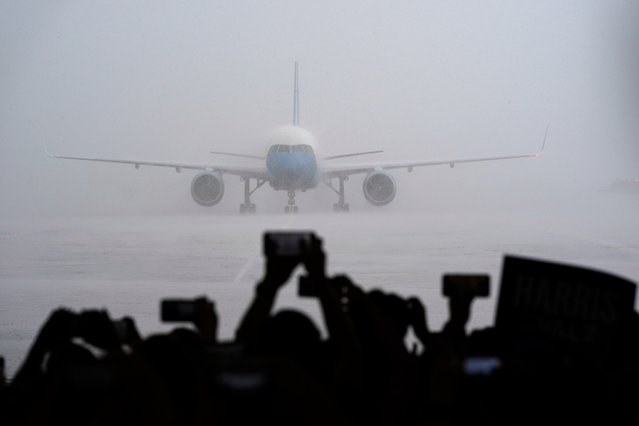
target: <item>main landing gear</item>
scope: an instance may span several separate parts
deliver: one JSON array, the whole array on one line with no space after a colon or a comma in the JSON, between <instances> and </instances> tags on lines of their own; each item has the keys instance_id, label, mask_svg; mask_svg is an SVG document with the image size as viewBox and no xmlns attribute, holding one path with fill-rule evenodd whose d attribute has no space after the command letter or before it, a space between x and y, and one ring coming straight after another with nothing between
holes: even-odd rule
<instances>
[{"instance_id":1,"label":"main landing gear","mask_svg":"<svg viewBox=\"0 0 639 426\"><path fill-rule=\"evenodd\" d=\"M324 184L334 191L334 192L338 194L338 202L333 205L333 210L337 212L349 212L349 204L345 202L345 191L344 182L348 180L348 176L338 176L339 182L339 189L337 189L333 186L331 181L324 181Z\"/></svg>"},{"instance_id":2,"label":"main landing gear","mask_svg":"<svg viewBox=\"0 0 639 426\"><path fill-rule=\"evenodd\" d=\"M256 205L251 203L252 204L240 204L240 213L243 214L249 213L251 214L256 213Z\"/></svg>"},{"instance_id":3,"label":"main landing gear","mask_svg":"<svg viewBox=\"0 0 639 426\"><path fill-rule=\"evenodd\" d=\"M244 203L240 205L240 213L244 214L248 213L253 215L256 211L256 205L250 201L250 196L266 182L266 180L256 179L257 182L255 188L250 189L250 177L240 177L244 182Z\"/></svg>"},{"instance_id":4,"label":"main landing gear","mask_svg":"<svg viewBox=\"0 0 639 426\"><path fill-rule=\"evenodd\" d=\"M288 204L285 208L285 213L298 213L298 206L295 205L295 191L290 190L288 191L288 195L289 201L288 199Z\"/></svg>"}]
</instances>

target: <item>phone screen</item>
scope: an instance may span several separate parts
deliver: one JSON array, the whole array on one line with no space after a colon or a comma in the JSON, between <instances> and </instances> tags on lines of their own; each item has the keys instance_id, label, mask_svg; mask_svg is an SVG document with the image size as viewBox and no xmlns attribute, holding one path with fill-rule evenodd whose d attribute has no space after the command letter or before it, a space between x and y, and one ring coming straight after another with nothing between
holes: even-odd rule
<instances>
[{"instance_id":1,"label":"phone screen","mask_svg":"<svg viewBox=\"0 0 639 426\"><path fill-rule=\"evenodd\" d=\"M179 300L163 300L161 303L161 317L162 321L192 321L195 315L195 302L191 300Z\"/></svg>"},{"instance_id":2,"label":"phone screen","mask_svg":"<svg viewBox=\"0 0 639 426\"><path fill-rule=\"evenodd\" d=\"M501 360L496 357L486 356L488 357L469 357L465 359L463 365L463 369L465 374L471 376L488 376L492 374L501 367Z\"/></svg>"},{"instance_id":3,"label":"phone screen","mask_svg":"<svg viewBox=\"0 0 639 426\"><path fill-rule=\"evenodd\" d=\"M490 276L483 274L446 274L443 279L442 294L448 297L455 295L459 295L463 294L474 297L485 297L489 296L490 290Z\"/></svg>"}]
</instances>

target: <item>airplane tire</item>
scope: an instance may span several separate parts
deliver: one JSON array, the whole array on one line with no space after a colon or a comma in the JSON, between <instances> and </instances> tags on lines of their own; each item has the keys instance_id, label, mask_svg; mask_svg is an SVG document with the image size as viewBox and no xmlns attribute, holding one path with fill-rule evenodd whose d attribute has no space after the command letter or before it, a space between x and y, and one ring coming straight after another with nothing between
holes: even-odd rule
<instances>
[{"instance_id":1,"label":"airplane tire","mask_svg":"<svg viewBox=\"0 0 639 426\"><path fill-rule=\"evenodd\" d=\"M241 204L240 207L240 214L245 214L246 212L246 206L243 204Z\"/></svg>"},{"instance_id":2,"label":"airplane tire","mask_svg":"<svg viewBox=\"0 0 639 426\"><path fill-rule=\"evenodd\" d=\"M349 204L344 204L342 207L342 211L347 212L349 211Z\"/></svg>"},{"instance_id":3,"label":"airplane tire","mask_svg":"<svg viewBox=\"0 0 639 426\"><path fill-rule=\"evenodd\" d=\"M291 213L291 211L290 206L285 206L285 213Z\"/></svg>"},{"instance_id":4,"label":"airplane tire","mask_svg":"<svg viewBox=\"0 0 639 426\"><path fill-rule=\"evenodd\" d=\"M298 206L293 206L293 213L298 213L299 211Z\"/></svg>"},{"instance_id":5,"label":"airplane tire","mask_svg":"<svg viewBox=\"0 0 639 426\"><path fill-rule=\"evenodd\" d=\"M255 204L251 204L248 209L249 213L254 214L256 213L256 206Z\"/></svg>"}]
</instances>

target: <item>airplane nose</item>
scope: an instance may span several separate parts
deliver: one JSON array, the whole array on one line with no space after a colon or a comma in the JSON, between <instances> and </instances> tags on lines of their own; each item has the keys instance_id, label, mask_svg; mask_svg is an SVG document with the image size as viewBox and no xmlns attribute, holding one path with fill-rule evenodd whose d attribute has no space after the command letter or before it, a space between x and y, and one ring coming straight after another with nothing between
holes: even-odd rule
<instances>
[{"instance_id":1,"label":"airplane nose","mask_svg":"<svg viewBox=\"0 0 639 426\"><path fill-rule=\"evenodd\" d=\"M313 178L316 168L314 158L296 153L287 153L287 154L275 156L271 159L269 168L274 177L289 182L297 182L306 181Z\"/></svg>"}]
</instances>

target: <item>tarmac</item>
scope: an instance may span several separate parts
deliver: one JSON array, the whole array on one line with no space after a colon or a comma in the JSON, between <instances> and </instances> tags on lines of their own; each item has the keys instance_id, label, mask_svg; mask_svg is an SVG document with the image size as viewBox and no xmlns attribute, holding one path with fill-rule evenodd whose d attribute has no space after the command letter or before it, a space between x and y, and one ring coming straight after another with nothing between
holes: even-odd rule
<instances>
[{"instance_id":1,"label":"tarmac","mask_svg":"<svg viewBox=\"0 0 639 426\"><path fill-rule=\"evenodd\" d=\"M378 288L405 296L417 296L426 304L429 328L439 330L447 318L447 303L441 292L442 275L449 272L490 274L491 296L475 302L469 330L493 325L503 257L507 254L583 266L611 273L639 283L639 231L636 227L639 197L628 198L610 198L579 209L584 214L551 214L544 208L523 216L520 212L470 212L440 211L403 213L381 210L340 213L261 214L253 215L214 214L122 215L50 218L33 222L7 223L0 226L0 355L5 356L7 376L13 375L24 358L40 327L53 309L63 306L76 310L92 308L107 309L113 319L128 315L133 316L143 336L167 330L177 325L159 322L159 305L162 298L187 298L204 295L214 300L220 318L219 335L222 340L230 339L253 294L254 286L263 273L262 234L267 230L313 230L322 238L327 252L329 274L345 273L366 289ZM298 297L295 276L282 291L276 307L293 307L309 313L322 329L320 310L315 299Z\"/></svg>"}]
</instances>

